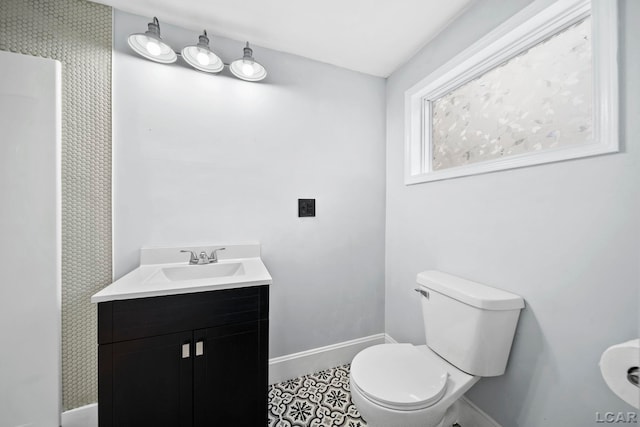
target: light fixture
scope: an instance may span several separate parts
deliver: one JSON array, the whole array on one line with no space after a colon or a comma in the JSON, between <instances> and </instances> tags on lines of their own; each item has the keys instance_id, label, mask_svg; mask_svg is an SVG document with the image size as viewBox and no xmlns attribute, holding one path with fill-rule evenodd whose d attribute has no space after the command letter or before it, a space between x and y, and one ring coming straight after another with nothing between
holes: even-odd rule
<instances>
[{"instance_id":1,"label":"light fixture","mask_svg":"<svg viewBox=\"0 0 640 427\"><path fill-rule=\"evenodd\" d=\"M128 44L134 51L145 58L155 62L167 64L175 62L179 54L191 66L198 70L210 73L217 73L223 70L225 65L228 65L231 72L234 76L242 80L255 82L263 80L267 75L265 68L253 58L253 52L248 41L243 49L243 57L234 61L230 64L225 63L209 47L209 39L206 30L199 37L197 44L184 47L180 53L175 51L166 43L162 39L160 35L160 25L158 20L155 16L148 26L148 30L144 33L131 34L128 38Z\"/></svg>"},{"instance_id":2,"label":"light fixture","mask_svg":"<svg viewBox=\"0 0 640 427\"><path fill-rule=\"evenodd\" d=\"M181 54L183 59L191 66L201 71L213 73L217 73L223 70L224 66L223 62L209 47L209 39L205 30L202 35L200 35L197 45L186 46L182 50Z\"/></svg>"},{"instance_id":3,"label":"light fixture","mask_svg":"<svg viewBox=\"0 0 640 427\"><path fill-rule=\"evenodd\" d=\"M154 17L152 22L148 23L148 30L144 33L131 34L128 38L128 44L135 52L148 59L157 62L166 64L176 62L177 56L171 47L162 40L160 34L160 27L158 19Z\"/></svg>"},{"instance_id":4,"label":"light fixture","mask_svg":"<svg viewBox=\"0 0 640 427\"><path fill-rule=\"evenodd\" d=\"M264 79L267 75L265 68L253 59L253 50L249 46L249 42L247 42L244 51L243 57L232 62L230 66L230 71L238 78L249 81L259 81Z\"/></svg>"}]
</instances>

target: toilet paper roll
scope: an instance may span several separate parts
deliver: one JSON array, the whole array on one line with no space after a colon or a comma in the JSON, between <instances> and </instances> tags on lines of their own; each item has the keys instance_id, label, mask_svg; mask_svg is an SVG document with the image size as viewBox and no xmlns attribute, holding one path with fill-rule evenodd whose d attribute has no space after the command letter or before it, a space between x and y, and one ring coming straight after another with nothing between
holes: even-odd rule
<instances>
[{"instance_id":1,"label":"toilet paper roll","mask_svg":"<svg viewBox=\"0 0 640 427\"><path fill-rule=\"evenodd\" d=\"M636 408L640 409L640 387L633 383L633 377L632 373L636 372L636 380L638 371L633 369L640 366L640 339L635 339L620 344L614 345L605 350L601 358L599 363L602 375L606 383L613 392L625 401Z\"/></svg>"}]
</instances>

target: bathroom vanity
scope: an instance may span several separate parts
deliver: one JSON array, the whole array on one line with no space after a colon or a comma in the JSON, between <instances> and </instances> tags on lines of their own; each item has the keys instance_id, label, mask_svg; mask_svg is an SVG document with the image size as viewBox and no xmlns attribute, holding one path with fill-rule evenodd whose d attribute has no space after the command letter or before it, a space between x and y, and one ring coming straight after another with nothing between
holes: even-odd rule
<instances>
[{"instance_id":1,"label":"bathroom vanity","mask_svg":"<svg viewBox=\"0 0 640 427\"><path fill-rule=\"evenodd\" d=\"M99 427L152 426L156 427L260 426L267 426L268 357L268 316L270 276L259 257L222 259L213 267L180 263L144 264L91 298L98 304L98 365ZM227 250L231 256L246 255L240 251Z\"/></svg>"}]
</instances>

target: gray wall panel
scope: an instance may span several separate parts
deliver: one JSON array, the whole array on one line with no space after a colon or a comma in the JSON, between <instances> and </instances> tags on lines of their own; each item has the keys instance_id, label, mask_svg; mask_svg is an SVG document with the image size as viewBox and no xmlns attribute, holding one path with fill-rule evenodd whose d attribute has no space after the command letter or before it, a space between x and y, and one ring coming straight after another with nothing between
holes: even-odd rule
<instances>
[{"instance_id":1,"label":"gray wall panel","mask_svg":"<svg viewBox=\"0 0 640 427\"><path fill-rule=\"evenodd\" d=\"M414 291L416 272L437 269L519 294L527 303L521 315L506 374L493 378L482 378L466 396L504 427L597 426L598 413L634 410L615 396L603 381L597 364L606 347L638 337L638 320L640 232L640 148L636 142L640 133L640 79L638 50L640 1L628 0L619 1L620 117L622 152L613 154L408 186L404 186L404 91L527 5L530 0L479 0L404 66L390 76L387 83L387 132L386 283L386 332L399 341L420 344L426 342L419 301Z\"/></svg>"}]
</instances>

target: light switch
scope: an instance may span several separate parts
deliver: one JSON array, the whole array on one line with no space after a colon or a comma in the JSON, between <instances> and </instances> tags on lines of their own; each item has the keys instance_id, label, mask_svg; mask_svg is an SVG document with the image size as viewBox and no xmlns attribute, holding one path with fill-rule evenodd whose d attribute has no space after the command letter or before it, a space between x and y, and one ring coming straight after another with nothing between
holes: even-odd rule
<instances>
[{"instance_id":1,"label":"light switch","mask_svg":"<svg viewBox=\"0 0 640 427\"><path fill-rule=\"evenodd\" d=\"M315 199L298 199L298 217L315 217Z\"/></svg>"}]
</instances>

